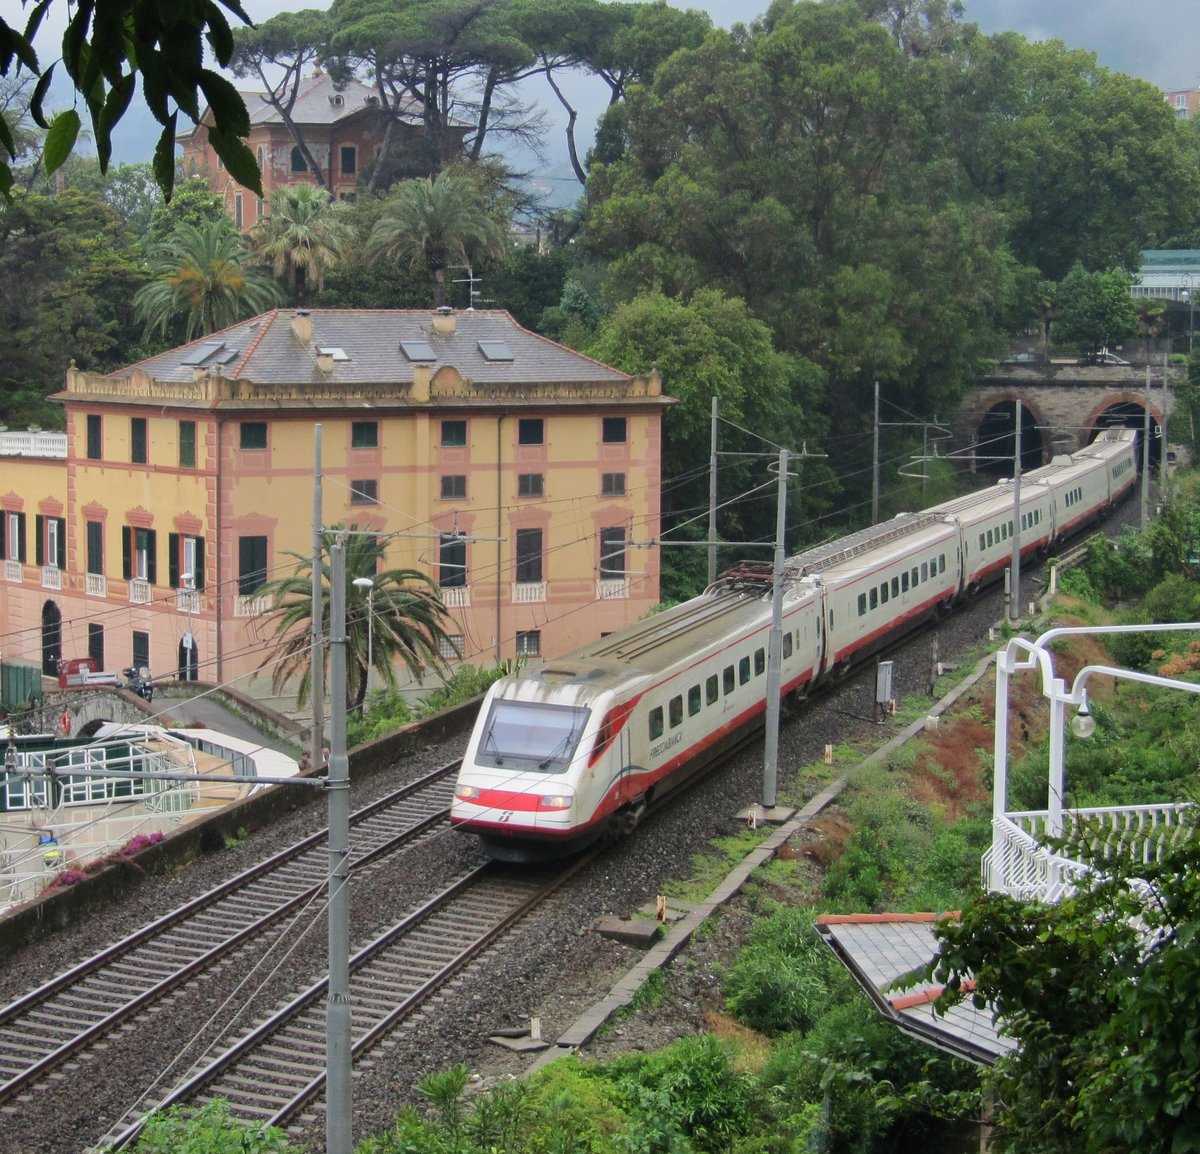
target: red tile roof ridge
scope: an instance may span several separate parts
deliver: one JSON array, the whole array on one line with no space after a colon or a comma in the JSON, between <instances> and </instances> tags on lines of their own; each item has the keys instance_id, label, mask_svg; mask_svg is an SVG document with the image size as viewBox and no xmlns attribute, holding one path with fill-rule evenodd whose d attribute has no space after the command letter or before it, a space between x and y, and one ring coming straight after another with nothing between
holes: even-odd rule
<instances>
[{"instance_id":1,"label":"red tile roof ridge","mask_svg":"<svg viewBox=\"0 0 1200 1154\"><path fill-rule=\"evenodd\" d=\"M944 920L957 920L960 916L960 911L946 911L942 913L923 912L909 913L897 913L821 914L816 920L816 925L869 924L910 923L933 923Z\"/></svg>"},{"instance_id":2,"label":"red tile roof ridge","mask_svg":"<svg viewBox=\"0 0 1200 1154\"><path fill-rule=\"evenodd\" d=\"M938 999L945 991L945 986L932 986L911 994L899 995L888 998L889 1005L895 1010L900 1011L931 1003ZM975 980L967 979L961 983L960 988L963 992L972 992L975 988Z\"/></svg>"}]
</instances>

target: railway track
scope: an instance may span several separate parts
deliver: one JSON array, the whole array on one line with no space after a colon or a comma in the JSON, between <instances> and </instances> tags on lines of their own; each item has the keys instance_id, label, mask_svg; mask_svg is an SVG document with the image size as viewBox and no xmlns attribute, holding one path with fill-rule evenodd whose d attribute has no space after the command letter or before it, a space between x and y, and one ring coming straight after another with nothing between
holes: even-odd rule
<instances>
[{"instance_id":1,"label":"railway track","mask_svg":"<svg viewBox=\"0 0 1200 1154\"><path fill-rule=\"evenodd\" d=\"M218 961L280 921L300 911L323 891L327 869L326 835L323 829L158 919L0 1010L0 1103L9 1101ZM445 826L458 762L437 769L352 814L352 868L358 877L390 855L419 843Z\"/></svg>"},{"instance_id":2,"label":"railway track","mask_svg":"<svg viewBox=\"0 0 1200 1154\"><path fill-rule=\"evenodd\" d=\"M564 868L561 864L521 873L489 862L462 876L353 954L351 959L352 1059L357 1062L380 1040L420 1009L456 972L591 861L595 854L585 854ZM324 978L309 987L158 1101L114 1127L99 1148L123 1149L136 1139L145 1113L184 1102L202 1104L218 1097L228 1102L232 1114L244 1120L279 1126L291 1121L323 1093L325 1077L324 1030L327 984Z\"/></svg>"}]
</instances>

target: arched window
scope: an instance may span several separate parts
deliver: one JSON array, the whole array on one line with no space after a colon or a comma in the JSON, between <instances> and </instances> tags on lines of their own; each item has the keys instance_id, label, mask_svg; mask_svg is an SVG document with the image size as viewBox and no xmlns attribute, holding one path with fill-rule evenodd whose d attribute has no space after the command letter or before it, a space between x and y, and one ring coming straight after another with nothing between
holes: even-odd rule
<instances>
[{"instance_id":1,"label":"arched window","mask_svg":"<svg viewBox=\"0 0 1200 1154\"><path fill-rule=\"evenodd\" d=\"M299 147L293 147L290 156L290 168L292 173L303 173L307 172L307 167L302 153Z\"/></svg>"}]
</instances>

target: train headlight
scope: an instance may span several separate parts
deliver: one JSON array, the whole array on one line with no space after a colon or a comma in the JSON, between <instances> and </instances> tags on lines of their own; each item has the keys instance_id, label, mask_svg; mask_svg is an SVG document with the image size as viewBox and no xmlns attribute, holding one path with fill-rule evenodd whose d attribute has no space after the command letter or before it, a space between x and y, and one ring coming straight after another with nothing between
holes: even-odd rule
<instances>
[{"instance_id":1,"label":"train headlight","mask_svg":"<svg viewBox=\"0 0 1200 1154\"><path fill-rule=\"evenodd\" d=\"M478 801L481 795L481 790L477 787L469 785L459 785L455 792L456 799L466 801Z\"/></svg>"},{"instance_id":2,"label":"train headlight","mask_svg":"<svg viewBox=\"0 0 1200 1154\"><path fill-rule=\"evenodd\" d=\"M545 810L560 810L569 809L573 801L573 796L566 794L555 794L551 795L541 795L539 808Z\"/></svg>"}]
</instances>

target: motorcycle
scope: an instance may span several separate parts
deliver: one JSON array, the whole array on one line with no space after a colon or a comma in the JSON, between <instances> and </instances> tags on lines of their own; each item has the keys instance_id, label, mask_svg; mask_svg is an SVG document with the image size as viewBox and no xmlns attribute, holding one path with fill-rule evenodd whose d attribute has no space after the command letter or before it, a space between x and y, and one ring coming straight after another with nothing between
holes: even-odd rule
<instances>
[{"instance_id":1,"label":"motorcycle","mask_svg":"<svg viewBox=\"0 0 1200 1154\"><path fill-rule=\"evenodd\" d=\"M145 668L128 667L122 670L125 681L124 688L139 695L148 703L152 701L153 693L153 687L149 670Z\"/></svg>"}]
</instances>

